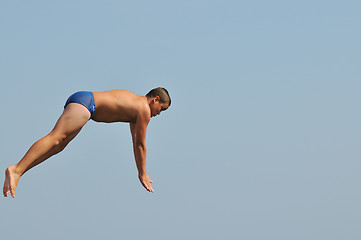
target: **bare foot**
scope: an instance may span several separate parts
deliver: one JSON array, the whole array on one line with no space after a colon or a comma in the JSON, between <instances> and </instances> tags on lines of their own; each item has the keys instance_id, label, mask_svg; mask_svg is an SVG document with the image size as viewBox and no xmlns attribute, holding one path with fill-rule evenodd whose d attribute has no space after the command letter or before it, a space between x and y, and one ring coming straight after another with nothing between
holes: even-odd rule
<instances>
[{"instance_id":1,"label":"bare foot","mask_svg":"<svg viewBox=\"0 0 361 240\"><path fill-rule=\"evenodd\" d=\"M7 197L10 192L11 194L11 195L14 199L15 197L15 190L17 186L20 176L20 175L16 173L15 168L15 166L11 166L7 168L5 172L5 180L3 190L4 197Z\"/></svg>"}]
</instances>

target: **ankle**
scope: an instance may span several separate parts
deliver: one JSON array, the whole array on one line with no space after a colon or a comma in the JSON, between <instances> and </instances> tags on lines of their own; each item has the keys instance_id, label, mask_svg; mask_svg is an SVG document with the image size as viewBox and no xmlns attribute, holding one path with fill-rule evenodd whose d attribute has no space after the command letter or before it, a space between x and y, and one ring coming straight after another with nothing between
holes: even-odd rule
<instances>
[{"instance_id":1,"label":"ankle","mask_svg":"<svg viewBox=\"0 0 361 240\"><path fill-rule=\"evenodd\" d=\"M15 165L9 166L8 169L10 171L14 174L20 175L24 174L23 173L20 169L18 165L17 164Z\"/></svg>"}]
</instances>

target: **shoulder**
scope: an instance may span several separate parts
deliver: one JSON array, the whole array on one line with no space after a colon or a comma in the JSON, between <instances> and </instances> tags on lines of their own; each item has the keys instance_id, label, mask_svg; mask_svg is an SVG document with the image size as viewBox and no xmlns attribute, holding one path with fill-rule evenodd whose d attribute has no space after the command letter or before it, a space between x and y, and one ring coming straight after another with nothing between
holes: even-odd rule
<instances>
[{"instance_id":1,"label":"shoulder","mask_svg":"<svg viewBox=\"0 0 361 240\"><path fill-rule=\"evenodd\" d=\"M138 96L135 100L134 102L137 113L136 122L144 122L148 123L150 121L151 113L149 105L146 99L142 96L136 95Z\"/></svg>"}]
</instances>

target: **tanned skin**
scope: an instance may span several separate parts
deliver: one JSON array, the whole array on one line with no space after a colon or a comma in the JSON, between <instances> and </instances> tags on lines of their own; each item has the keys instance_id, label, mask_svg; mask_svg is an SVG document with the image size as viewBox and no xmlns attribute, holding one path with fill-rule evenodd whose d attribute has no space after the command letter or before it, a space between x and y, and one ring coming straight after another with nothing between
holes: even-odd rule
<instances>
[{"instance_id":1,"label":"tanned skin","mask_svg":"<svg viewBox=\"0 0 361 240\"><path fill-rule=\"evenodd\" d=\"M158 115L169 107L168 103L161 103L159 96L150 98L145 96L141 96L126 90L112 90L103 92L93 92L96 109L92 117L93 121L109 123L118 122L125 122L129 123L133 144L134 155L138 172L138 176L141 183L147 191L154 192L151 184L152 182L149 177L146 170L146 137L147 127L151 118ZM70 103L63 112L52 131L47 135L33 144L21 160L15 165L8 167L5 172L5 180L3 190L4 197L8 197L9 192L14 199L15 191L21 176L30 169L63 150L72 139L79 133L83 126L87 123L91 116L87 108L80 104L76 103Z\"/></svg>"}]
</instances>

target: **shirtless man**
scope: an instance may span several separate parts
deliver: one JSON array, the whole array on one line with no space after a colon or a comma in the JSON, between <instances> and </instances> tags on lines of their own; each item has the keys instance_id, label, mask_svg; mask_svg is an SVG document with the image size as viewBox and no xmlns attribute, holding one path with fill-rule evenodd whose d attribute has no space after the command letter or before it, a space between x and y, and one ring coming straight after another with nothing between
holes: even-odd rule
<instances>
[{"instance_id":1,"label":"shirtless man","mask_svg":"<svg viewBox=\"0 0 361 240\"><path fill-rule=\"evenodd\" d=\"M17 185L20 178L27 171L63 150L67 145L80 131L85 124L91 119L97 122L104 122L108 123L117 122L129 122L133 145L134 155L138 172L138 176L141 183L147 191L154 192L151 184L152 182L146 172L146 130L151 117L155 117L170 106L171 100L167 90L163 88L155 88L149 92L146 96L141 96L126 90L116 90L101 92L78 92L70 96L64 107L64 111L58 120L52 131L47 135L33 144L22 159L15 165L8 167L5 172L5 180L3 190L4 197L8 197L9 192L14 199Z\"/></svg>"}]
</instances>

